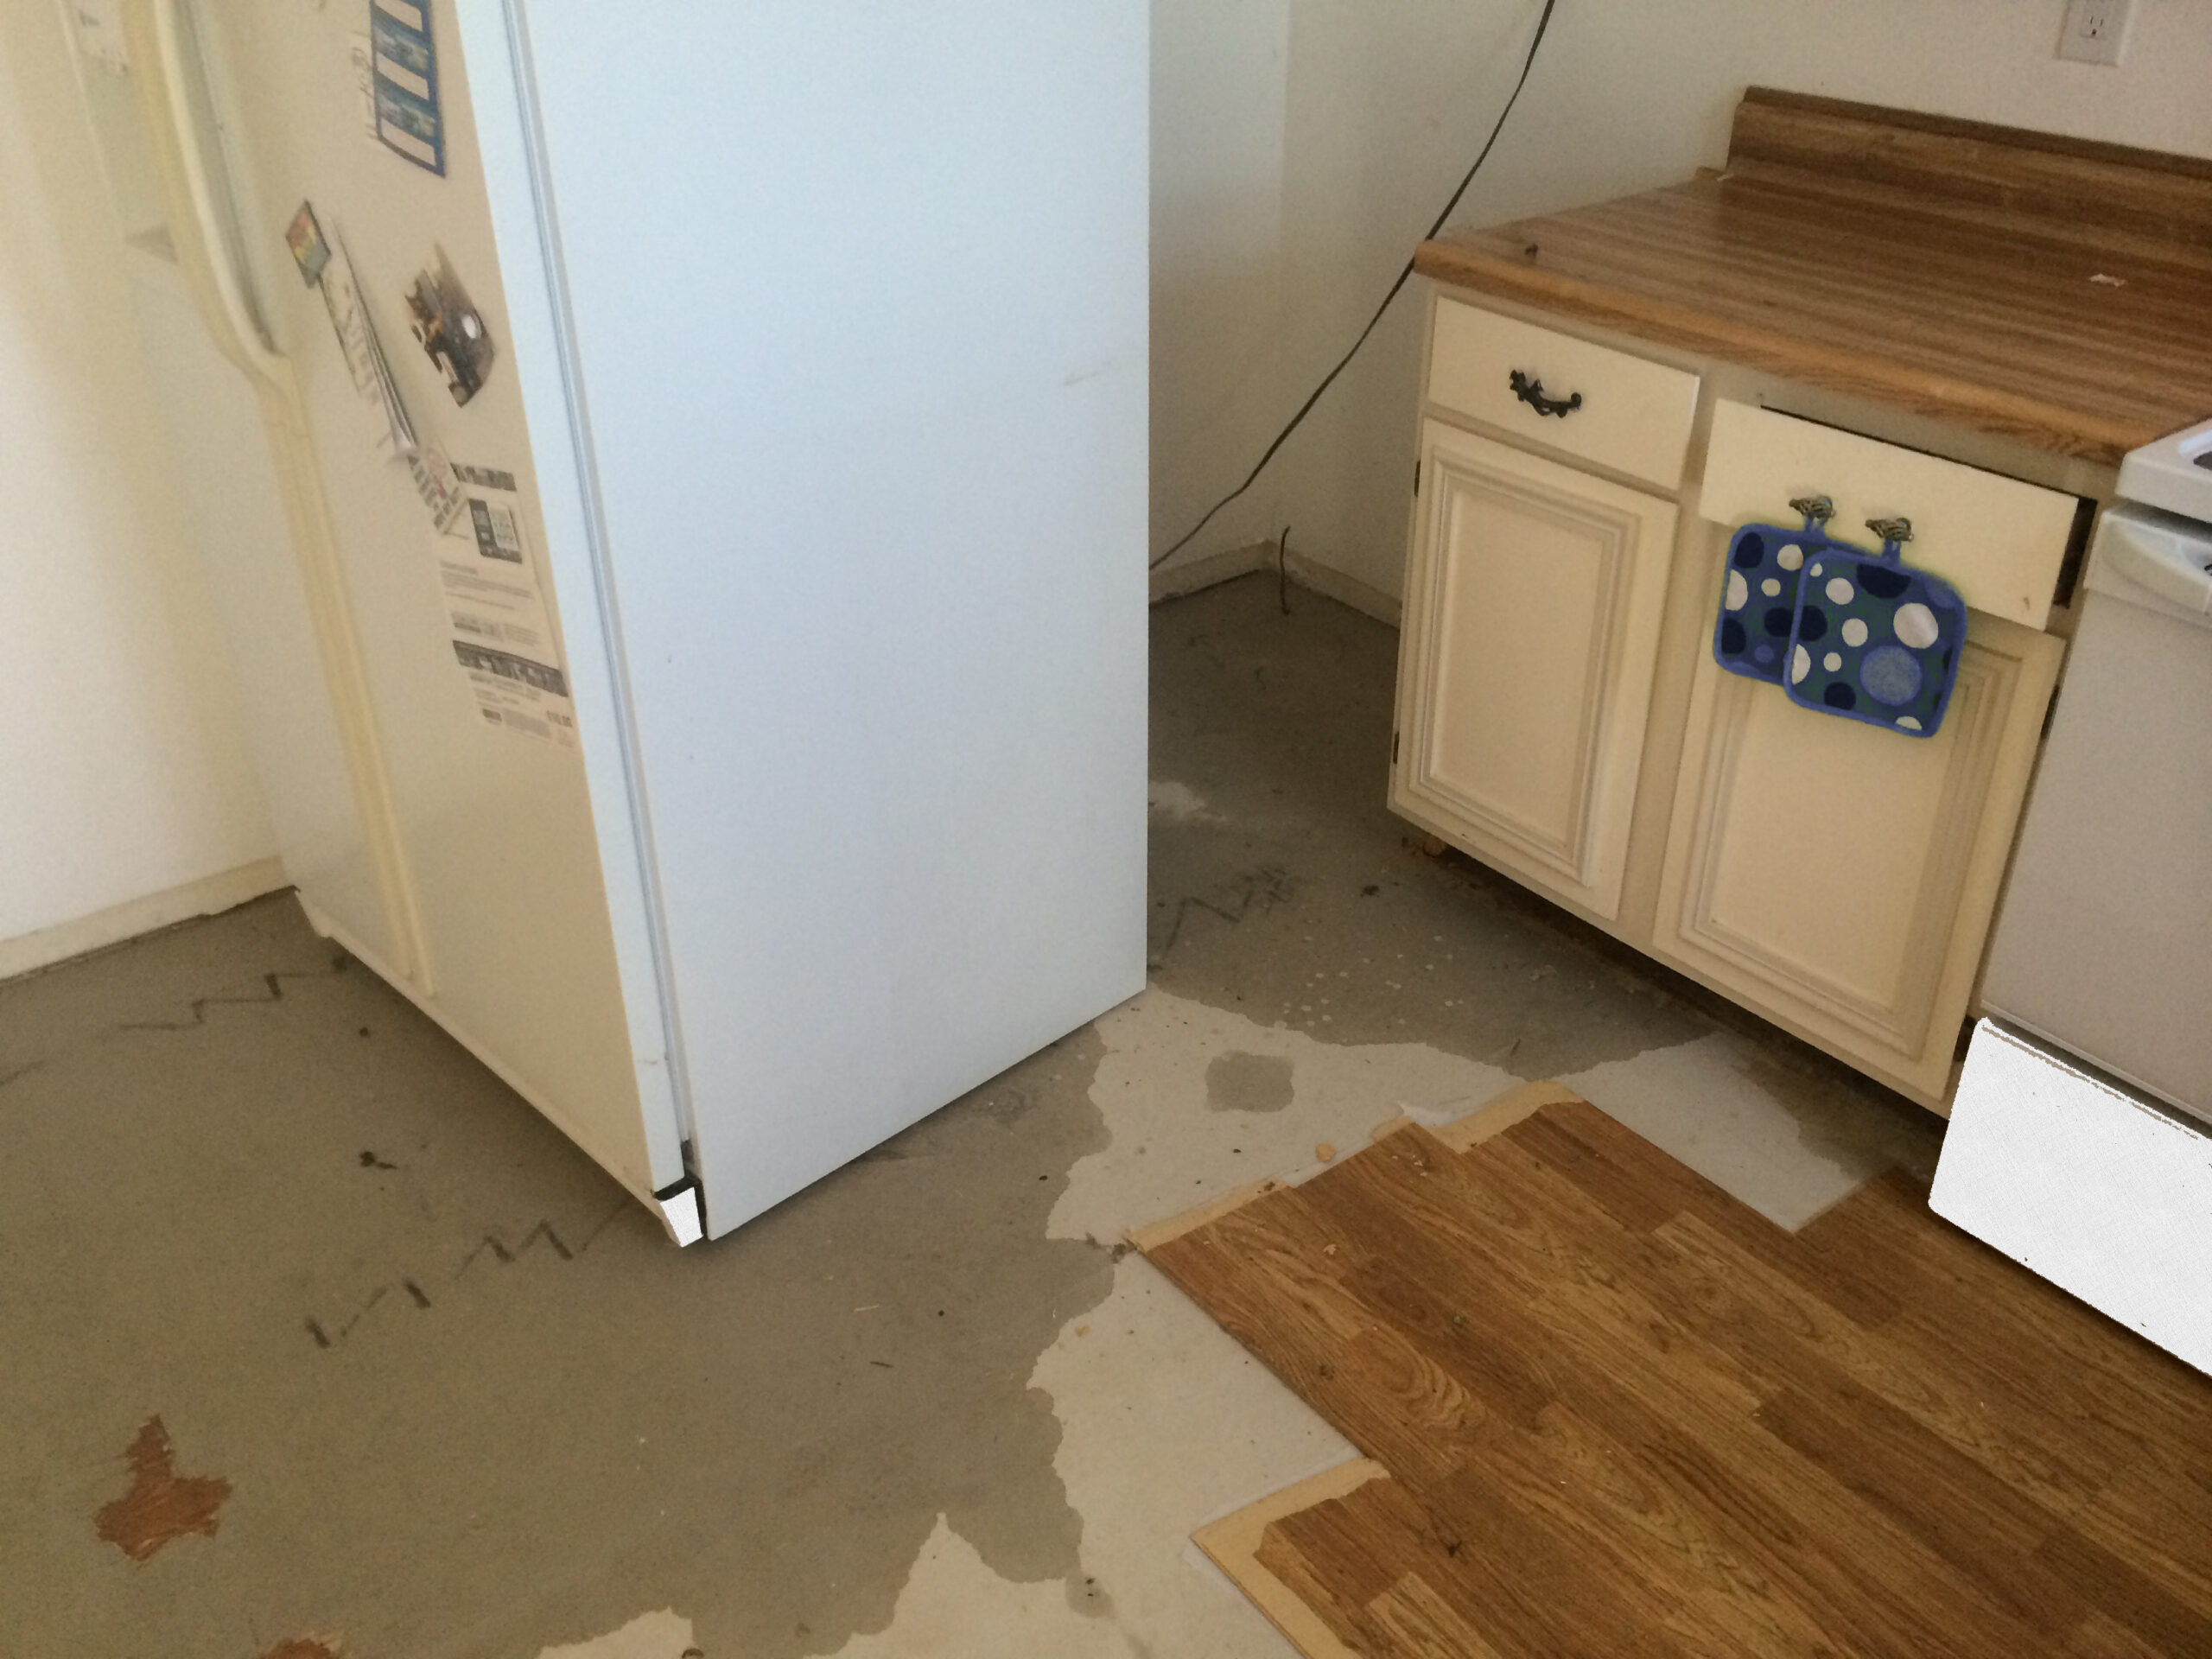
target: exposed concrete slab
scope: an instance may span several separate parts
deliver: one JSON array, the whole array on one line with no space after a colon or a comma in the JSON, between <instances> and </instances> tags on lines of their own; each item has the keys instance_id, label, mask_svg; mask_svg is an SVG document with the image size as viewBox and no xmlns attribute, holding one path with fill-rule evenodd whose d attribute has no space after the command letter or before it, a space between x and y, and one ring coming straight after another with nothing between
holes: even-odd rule
<instances>
[{"instance_id":1,"label":"exposed concrete slab","mask_svg":"<svg viewBox=\"0 0 2212 1659\"><path fill-rule=\"evenodd\" d=\"M39 1063L0 1090L0 1327L30 1363L0 1368L0 1548L10 1563L0 1651L137 1650L188 1658L257 1651L266 1632L334 1630L359 1655L530 1652L615 1630L643 1605L684 1608L709 1650L766 1656L822 1652L888 1618L910 1565L943 1514L1000 1576L1058 1584L1077 1574L1080 1525L1052 1465L1060 1426L1027 1374L1066 1319L1108 1294L1110 1253L1046 1233L1070 1165L1103 1138L1087 1091L1102 1045L1081 1033L720 1244L678 1254L639 1208L397 996L358 969L342 969L281 906L189 929L199 976L124 976L126 1029L75 1017L97 1001L60 975L19 987L67 1017L29 1048ZM228 1481L219 1534L183 1538L139 1566L99 1537L94 1517L130 1484L124 1452L157 1413L186 1471ZM98 980L123 954L70 972Z\"/></svg>"},{"instance_id":2,"label":"exposed concrete slab","mask_svg":"<svg viewBox=\"0 0 2212 1659\"><path fill-rule=\"evenodd\" d=\"M0 989L0 1652L132 1651L225 1659L309 1638L359 1659L582 1654L763 1659L826 1652L1279 1656L1281 1639L1187 1544L1191 1529L1351 1451L1118 1239L1122 1232L1265 1174L1294 1174L1402 1109L1440 1122L1518 1077L1558 1076L1772 1214L1804 1215L1872 1167L1931 1154L1936 1122L1748 1020L1731 1020L1462 860L1424 858L1382 806L1395 636L1377 624L1263 576L1155 611L1154 988L725 1241L678 1254L631 1199L393 993L309 935L288 902L260 904ZM98 1535L96 1516L133 1485L126 1450L157 1415L181 1478L226 1483L219 1522L135 1561Z\"/></svg>"}]
</instances>

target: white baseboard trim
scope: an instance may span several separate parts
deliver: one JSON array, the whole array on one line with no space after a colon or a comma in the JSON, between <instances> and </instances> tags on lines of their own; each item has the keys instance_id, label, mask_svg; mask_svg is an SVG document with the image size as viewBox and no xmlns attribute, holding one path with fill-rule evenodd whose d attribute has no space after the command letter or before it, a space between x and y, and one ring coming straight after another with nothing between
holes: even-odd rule
<instances>
[{"instance_id":1,"label":"white baseboard trim","mask_svg":"<svg viewBox=\"0 0 2212 1659\"><path fill-rule=\"evenodd\" d=\"M1173 563L1151 572L1149 600L1154 604L1199 591L1271 566L1274 555L1273 542L1262 541L1211 554L1181 563Z\"/></svg>"},{"instance_id":2,"label":"white baseboard trim","mask_svg":"<svg viewBox=\"0 0 2212 1659\"><path fill-rule=\"evenodd\" d=\"M271 857L205 877L0 943L0 982L33 972L195 917L217 913L290 885L280 860Z\"/></svg>"},{"instance_id":3,"label":"white baseboard trim","mask_svg":"<svg viewBox=\"0 0 2212 1659\"><path fill-rule=\"evenodd\" d=\"M1150 601L1154 604L1199 591L1256 572L1274 570L1277 558L1276 543L1264 540L1167 567L1151 574ZM1327 597L1395 628L1401 625L1402 602L1364 582L1292 550L1285 561L1285 573L1296 585Z\"/></svg>"},{"instance_id":4,"label":"white baseboard trim","mask_svg":"<svg viewBox=\"0 0 2212 1659\"><path fill-rule=\"evenodd\" d=\"M1401 601L1354 577L1302 556L1294 550L1287 556L1287 573L1292 581L1396 629L1401 624L1402 607Z\"/></svg>"}]
</instances>

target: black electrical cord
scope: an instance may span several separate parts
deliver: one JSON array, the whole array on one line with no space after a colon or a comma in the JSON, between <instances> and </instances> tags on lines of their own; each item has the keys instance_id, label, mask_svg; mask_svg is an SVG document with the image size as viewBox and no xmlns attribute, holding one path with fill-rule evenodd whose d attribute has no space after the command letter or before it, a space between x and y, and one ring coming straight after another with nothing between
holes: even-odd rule
<instances>
[{"instance_id":1,"label":"black electrical cord","mask_svg":"<svg viewBox=\"0 0 2212 1659\"><path fill-rule=\"evenodd\" d=\"M1246 493L1362 347L1414 272L1414 261L1410 256L1360 334L1273 440L1243 482L1213 505L1190 531L1150 563L1147 569L1157 569L1194 539L1221 510ZM1527 81L1557 1L1546 0L1516 82L1484 146L1422 240L1433 239L1459 206L1494 146Z\"/></svg>"}]
</instances>

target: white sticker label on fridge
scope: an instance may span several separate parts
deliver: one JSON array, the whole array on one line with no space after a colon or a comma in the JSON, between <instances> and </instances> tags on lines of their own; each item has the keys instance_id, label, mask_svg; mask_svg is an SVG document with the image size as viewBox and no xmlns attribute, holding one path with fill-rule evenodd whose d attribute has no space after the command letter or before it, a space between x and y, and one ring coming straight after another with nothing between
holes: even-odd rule
<instances>
[{"instance_id":1,"label":"white sticker label on fridge","mask_svg":"<svg viewBox=\"0 0 2212 1659\"><path fill-rule=\"evenodd\" d=\"M332 323L356 387L364 399L377 405L381 416L376 440L378 448L389 457L410 457L418 445L416 432L404 408L370 315L342 237L333 226L319 283Z\"/></svg>"},{"instance_id":2,"label":"white sticker label on fridge","mask_svg":"<svg viewBox=\"0 0 2212 1659\"><path fill-rule=\"evenodd\" d=\"M573 704L538 567L523 535L518 496L488 481L507 476L474 467L454 469L469 480L454 533L434 537L452 650L485 725L571 749L576 743Z\"/></svg>"}]
</instances>

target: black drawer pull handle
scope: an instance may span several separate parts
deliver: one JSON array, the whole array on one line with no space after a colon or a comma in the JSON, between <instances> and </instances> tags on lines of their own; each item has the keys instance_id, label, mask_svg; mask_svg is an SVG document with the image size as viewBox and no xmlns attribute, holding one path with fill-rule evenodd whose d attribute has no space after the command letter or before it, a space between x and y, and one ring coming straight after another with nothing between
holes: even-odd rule
<instances>
[{"instance_id":1,"label":"black drawer pull handle","mask_svg":"<svg viewBox=\"0 0 2212 1659\"><path fill-rule=\"evenodd\" d=\"M1516 397L1530 406L1539 416L1555 416L1564 418L1567 415L1582 406L1583 397L1579 391L1563 401L1546 397L1540 380L1534 380L1518 369L1509 373L1509 385Z\"/></svg>"}]
</instances>

